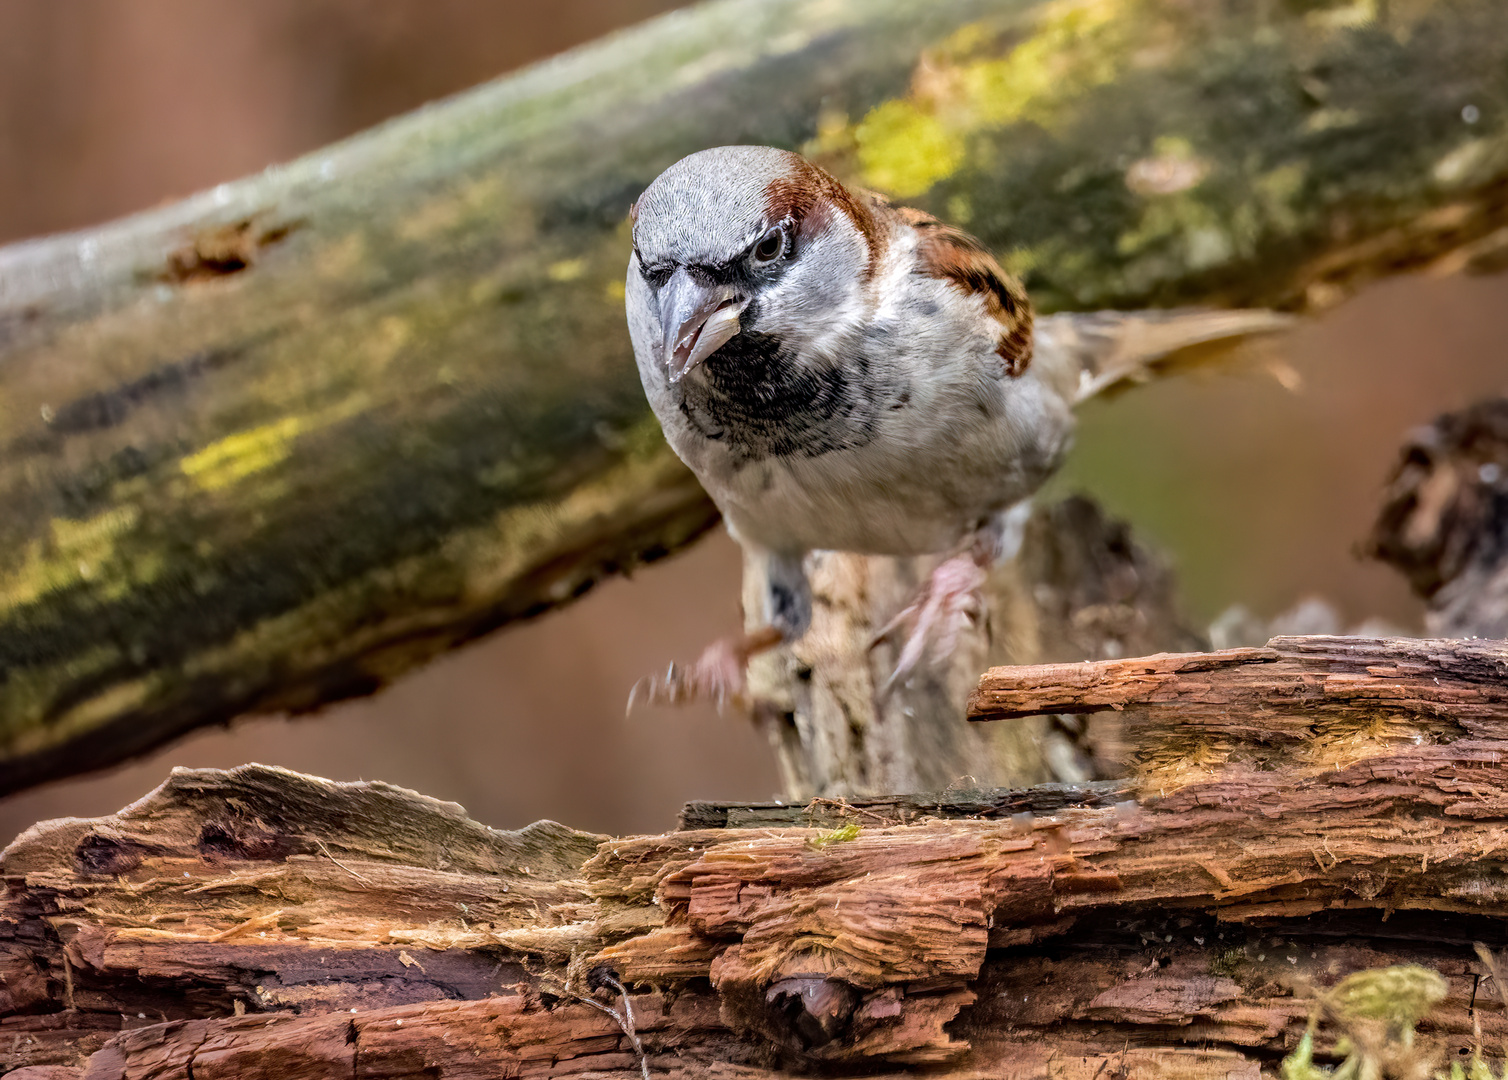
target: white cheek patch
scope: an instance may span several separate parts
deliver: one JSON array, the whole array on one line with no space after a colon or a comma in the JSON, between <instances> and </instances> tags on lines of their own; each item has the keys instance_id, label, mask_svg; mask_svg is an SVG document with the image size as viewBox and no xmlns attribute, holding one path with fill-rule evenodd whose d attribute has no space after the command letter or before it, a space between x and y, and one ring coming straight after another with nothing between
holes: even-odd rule
<instances>
[{"instance_id":1,"label":"white cheek patch","mask_svg":"<svg viewBox=\"0 0 1508 1080\"><path fill-rule=\"evenodd\" d=\"M778 283L761 295L759 317L754 330L778 337L794 352L833 355L841 342L866 320L868 304L863 293L868 252L860 236L832 229L820 233L799 248L794 262Z\"/></svg>"}]
</instances>

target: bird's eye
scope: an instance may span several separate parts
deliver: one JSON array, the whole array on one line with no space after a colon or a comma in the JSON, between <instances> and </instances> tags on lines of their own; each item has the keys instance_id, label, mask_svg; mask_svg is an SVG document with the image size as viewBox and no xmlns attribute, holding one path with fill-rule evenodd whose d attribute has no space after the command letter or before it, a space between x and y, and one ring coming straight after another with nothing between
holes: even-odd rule
<instances>
[{"instance_id":1,"label":"bird's eye","mask_svg":"<svg viewBox=\"0 0 1508 1080\"><path fill-rule=\"evenodd\" d=\"M640 258L640 269L641 275L650 286L657 289L663 286L671 277L675 269L673 265L665 264L646 265Z\"/></svg>"},{"instance_id":2,"label":"bird's eye","mask_svg":"<svg viewBox=\"0 0 1508 1080\"><path fill-rule=\"evenodd\" d=\"M784 248L784 234L778 226L768 230L755 246L753 253L757 262L771 262L780 255Z\"/></svg>"}]
</instances>

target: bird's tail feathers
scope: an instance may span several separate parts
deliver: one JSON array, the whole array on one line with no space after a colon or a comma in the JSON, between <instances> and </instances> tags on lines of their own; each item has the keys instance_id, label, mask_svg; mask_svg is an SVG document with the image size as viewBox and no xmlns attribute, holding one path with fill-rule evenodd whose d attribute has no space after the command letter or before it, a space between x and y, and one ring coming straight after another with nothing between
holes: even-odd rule
<instances>
[{"instance_id":1,"label":"bird's tail feathers","mask_svg":"<svg viewBox=\"0 0 1508 1080\"><path fill-rule=\"evenodd\" d=\"M1047 352L1077 375L1076 403L1176 370L1225 362L1254 350L1242 348L1253 341L1291 329L1300 320L1296 316L1263 309L1231 310L1189 308L1130 312L1061 313L1039 318L1036 323L1036 352L1041 360ZM1291 370L1277 361L1273 372L1287 384Z\"/></svg>"}]
</instances>

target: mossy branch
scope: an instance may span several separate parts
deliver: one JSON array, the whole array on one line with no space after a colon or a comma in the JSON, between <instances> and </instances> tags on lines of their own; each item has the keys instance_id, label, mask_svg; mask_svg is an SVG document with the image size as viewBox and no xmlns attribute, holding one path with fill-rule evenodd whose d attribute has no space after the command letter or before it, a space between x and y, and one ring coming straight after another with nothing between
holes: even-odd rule
<instances>
[{"instance_id":1,"label":"mossy branch","mask_svg":"<svg viewBox=\"0 0 1508 1080\"><path fill-rule=\"evenodd\" d=\"M714 508L662 443L638 387L620 314L628 203L671 160L708 144L747 141L802 148L850 180L884 189L972 229L1023 273L1041 308L1135 307L1185 301L1306 308L1330 305L1365 279L1410 268L1495 267L1508 240L1508 10L1494 0L1367 0L1248 5L1206 0L838 0L820 5L735 0L684 11L403 118L293 163L101 229L0 249L0 792L112 762L191 728L251 711L302 710L373 689L453 644L569 600L607 573L682 547L715 522Z\"/></svg>"}]
</instances>

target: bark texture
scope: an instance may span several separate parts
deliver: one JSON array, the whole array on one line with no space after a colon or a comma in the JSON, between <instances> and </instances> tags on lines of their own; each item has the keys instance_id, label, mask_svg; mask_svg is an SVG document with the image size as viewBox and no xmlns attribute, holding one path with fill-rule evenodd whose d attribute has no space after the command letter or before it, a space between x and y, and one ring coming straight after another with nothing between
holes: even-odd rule
<instances>
[{"instance_id":1,"label":"bark texture","mask_svg":"<svg viewBox=\"0 0 1508 1080\"><path fill-rule=\"evenodd\" d=\"M1042 310L1199 303L1304 309L1328 306L1368 279L1408 269L1496 268L1508 237L1508 13L1496 0L1259 4L1204 0L842 0L821 4L735 0L680 13L427 109L291 164L96 230L0 250L0 792L121 759L192 727L249 711L302 710L373 689L455 643L571 599L604 574L675 549L713 524L714 510L661 441L636 383L620 312L628 203L671 160L708 144L747 141L801 148L849 180L881 189L971 230L1022 273Z\"/></svg>"},{"instance_id":2,"label":"bark texture","mask_svg":"<svg viewBox=\"0 0 1508 1080\"><path fill-rule=\"evenodd\" d=\"M1484 687L1501 681L1508 650L1483 644L1315 641L1276 642L1268 649L1086 666L1088 684L1050 666L1007 674L1024 707L1090 708L1113 700L1167 710L1180 685L1194 726L1239 714L1252 759L1237 754L1153 795L1131 782L761 806L691 805L678 832L611 839L544 823L508 834L470 822L460 808L380 784L338 784L255 765L225 772L178 770L161 789L110 818L40 823L3 852L0 1031L12 1066L62 1067L91 1080L184 1077L543 1077L891 1075L924 1063L942 1077L1257 1077L1295 1049L1321 999L1357 970L1409 963L1433 968L1442 978L1410 1052L1437 1062L1508 1035L1503 1006L1476 991L1488 969L1473 943L1496 949L1508 941L1508 896L1500 853L1508 828L1508 703ZM1347 716L1416 724L1413 732L1357 745L1330 721ZM1300 699L1314 707L1313 751L1272 759ZM1318 1051L1332 1052L1335 1032L1321 1027ZM1350 759L1317 764L1321 746Z\"/></svg>"},{"instance_id":3,"label":"bark texture","mask_svg":"<svg viewBox=\"0 0 1508 1080\"><path fill-rule=\"evenodd\" d=\"M1508 704L1508 645L1491 640L1385 639L1316 636L1273 638L1265 647L1143 657L1129 660L992 669L983 675L969 705L970 720L1005 720L1058 712L1121 711L1126 739L1137 747L1132 759L1142 783L1161 790L1184 786L1196 777L1213 775L1233 764L1264 770L1288 766L1301 770L1338 769L1388 748L1494 737Z\"/></svg>"}]
</instances>

